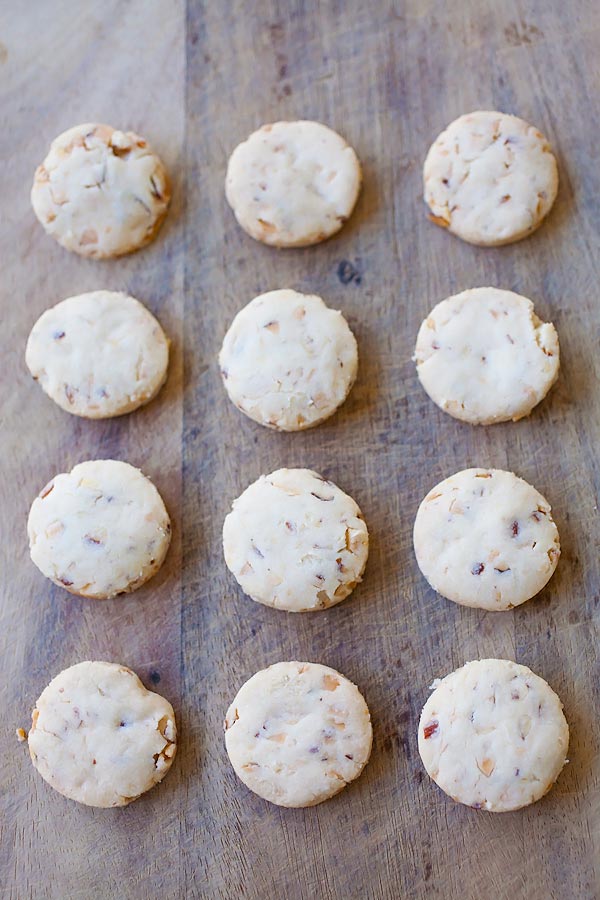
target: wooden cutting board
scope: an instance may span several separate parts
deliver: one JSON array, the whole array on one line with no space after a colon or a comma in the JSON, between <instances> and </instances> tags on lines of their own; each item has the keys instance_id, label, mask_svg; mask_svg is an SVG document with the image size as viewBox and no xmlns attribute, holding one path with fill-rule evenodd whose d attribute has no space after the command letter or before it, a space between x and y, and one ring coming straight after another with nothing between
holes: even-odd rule
<instances>
[{"instance_id":1,"label":"wooden cutting board","mask_svg":"<svg viewBox=\"0 0 600 900\"><path fill-rule=\"evenodd\" d=\"M0 33L2 381L1 653L2 677L0 879L8 898L387 898L594 898L600 894L599 692L600 291L600 168L600 21L594 0L361 2L195 2L144 0L70 3L4 4ZM570 762L550 796L523 812L492 816L453 804L425 776L417 753L416 726L431 680L478 656L507 656L532 667L559 692L571 727ZM46 683L62 668L89 657L127 663L176 705L182 745L166 782L125 810L97 811L65 801L38 777L14 736ZM289 658L321 661L339 669L359 685L372 710L376 744L362 778L333 800L310 810L282 810L253 796L236 780L224 752L221 719L236 690L256 669ZM223 563L219 531L231 501L258 475L285 466L313 466L358 499L370 527L373 546L364 583L340 607L295 617L262 607L243 596ZM534 484L552 502L564 549L557 573L539 599L501 615L460 608L429 590L412 557L411 528L420 498L440 479L469 465L508 467ZM132 596L97 604L71 597L42 578L28 558L25 524L30 501L51 476L86 458L113 457L139 465L156 482L174 519L174 543L160 576ZM490 283L531 296L540 315L558 326L562 358L560 381L528 420L484 429L462 425L440 412L419 388L411 358L418 325L433 304L459 290ZM231 317L258 292L285 286L318 293L346 315L360 342L360 375L349 400L333 420L307 433L279 436L241 417L226 398L215 362ZM104 121L141 132L156 146L175 178L175 199L166 224L155 244L128 259L99 263L74 257L45 236L28 206L31 177L54 135L80 121ZM470 247L427 222L421 198L421 163L431 141L455 116L479 107L515 112L543 129L558 154L561 180L558 201L547 223L530 239L499 250ZM90 423L66 415L29 378L23 358L28 331L41 311L64 297L98 288L124 289L148 303L174 341L168 385L150 406L122 419ZM319 247L285 252L262 247L240 232L224 199L223 181L228 152L262 122L302 117L319 119L345 134L364 163L365 186L356 213L340 235Z\"/></svg>"}]
</instances>

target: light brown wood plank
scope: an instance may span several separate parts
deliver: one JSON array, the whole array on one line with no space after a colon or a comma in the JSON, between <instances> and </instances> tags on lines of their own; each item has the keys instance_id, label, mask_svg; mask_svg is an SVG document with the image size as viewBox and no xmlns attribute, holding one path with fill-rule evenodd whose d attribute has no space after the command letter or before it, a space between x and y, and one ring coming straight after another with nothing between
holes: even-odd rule
<instances>
[{"instance_id":1,"label":"light brown wood plank","mask_svg":"<svg viewBox=\"0 0 600 900\"><path fill-rule=\"evenodd\" d=\"M3 214L0 220L2 327L2 534L0 655L3 675L0 686L5 726L1 735L2 803L0 852L3 892L14 898L129 897L177 895L179 887L179 816L182 786L177 765L165 783L128 808L114 811L92 810L65 800L42 781L31 765L26 745L16 744L15 728L29 725L32 705L50 679L66 666L91 657L121 662L133 668L149 688L155 686L180 709L181 451L182 416L182 163L184 123L184 12L182 3L147 2L70 5L36 2L3 17L0 92L4 123L0 136ZM29 562L25 524L30 502L48 479L87 458L119 458L141 467L156 483L174 520L174 541L160 574L138 593L106 602L83 601L53 587ZM29 192L34 171L55 136L70 125L89 120L106 122L143 133L162 155L175 180L175 199L165 227L154 244L129 258L107 262L88 261L69 254L44 235L29 206ZM149 305L173 341L169 380L157 399L146 408L123 418L101 422L80 421L57 408L32 381L23 361L28 331L41 311L65 297L98 288L126 290Z\"/></svg>"}]
</instances>

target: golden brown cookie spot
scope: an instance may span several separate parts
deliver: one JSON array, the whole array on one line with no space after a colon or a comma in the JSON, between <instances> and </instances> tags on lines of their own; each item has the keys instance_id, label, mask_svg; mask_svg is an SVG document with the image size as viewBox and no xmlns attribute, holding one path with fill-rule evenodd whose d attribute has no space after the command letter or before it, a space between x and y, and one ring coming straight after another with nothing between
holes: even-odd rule
<instances>
[{"instance_id":1,"label":"golden brown cookie spot","mask_svg":"<svg viewBox=\"0 0 600 900\"><path fill-rule=\"evenodd\" d=\"M332 675L328 673L323 676L322 683L324 689L328 691L335 691L339 687L340 683L339 679Z\"/></svg>"},{"instance_id":2,"label":"golden brown cookie spot","mask_svg":"<svg viewBox=\"0 0 600 900\"><path fill-rule=\"evenodd\" d=\"M480 762L476 760L477 767L484 776L489 778L492 774L495 769L495 762L489 758L485 758Z\"/></svg>"},{"instance_id":3,"label":"golden brown cookie spot","mask_svg":"<svg viewBox=\"0 0 600 900\"><path fill-rule=\"evenodd\" d=\"M439 729L439 724L438 720L433 720L425 725L423 729L423 736L425 740L430 739L433 735L437 733Z\"/></svg>"},{"instance_id":4,"label":"golden brown cookie spot","mask_svg":"<svg viewBox=\"0 0 600 900\"><path fill-rule=\"evenodd\" d=\"M450 217L447 218L431 213L428 216L429 221L438 226L443 228L447 228L450 224Z\"/></svg>"},{"instance_id":5,"label":"golden brown cookie spot","mask_svg":"<svg viewBox=\"0 0 600 900\"><path fill-rule=\"evenodd\" d=\"M80 237L79 244L82 246L98 243L98 235L95 229L90 228L85 230Z\"/></svg>"},{"instance_id":6,"label":"golden brown cookie spot","mask_svg":"<svg viewBox=\"0 0 600 900\"><path fill-rule=\"evenodd\" d=\"M39 495L40 498L43 499L47 497L51 493L55 486L54 481L55 480L51 480L45 487Z\"/></svg>"}]
</instances>

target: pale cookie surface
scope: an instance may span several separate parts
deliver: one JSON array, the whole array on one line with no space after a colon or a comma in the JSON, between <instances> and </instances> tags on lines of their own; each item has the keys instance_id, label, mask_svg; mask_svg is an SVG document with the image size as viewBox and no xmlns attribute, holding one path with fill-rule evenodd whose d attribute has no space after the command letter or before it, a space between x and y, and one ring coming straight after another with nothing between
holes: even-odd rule
<instances>
[{"instance_id":1,"label":"pale cookie surface","mask_svg":"<svg viewBox=\"0 0 600 900\"><path fill-rule=\"evenodd\" d=\"M96 599L104 599L137 589L158 571L167 553L171 536L170 520L160 495L150 480L134 467L121 461L98 460L79 463L70 472L56 475L33 502L28 518L28 532L31 558L40 571L58 585L75 594Z\"/></svg>"},{"instance_id":2,"label":"pale cookie surface","mask_svg":"<svg viewBox=\"0 0 600 900\"><path fill-rule=\"evenodd\" d=\"M249 789L270 802L287 807L313 806L335 795L360 774L369 758L372 742L372 729L368 707L356 686L337 671L320 664L301 662L280 662L256 673L242 686L226 714L225 739L227 752L236 774Z\"/></svg>"},{"instance_id":3,"label":"pale cookie surface","mask_svg":"<svg viewBox=\"0 0 600 900\"><path fill-rule=\"evenodd\" d=\"M368 530L356 502L334 484L309 469L281 469L260 478L246 489L234 503L224 522L223 543L226 564L246 594L259 603L292 612L303 612L327 608L342 601L362 579L368 555Z\"/></svg>"},{"instance_id":4,"label":"pale cookie surface","mask_svg":"<svg viewBox=\"0 0 600 900\"><path fill-rule=\"evenodd\" d=\"M560 555L559 534L551 515L551 507L542 495L529 484L512 473L500 470L475 468L459 472L436 485L420 504L414 527L414 548L419 567L430 585L443 596L459 604L493 611L510 609L530 599L544 587L554 572Z\"/></svg>"},{"instance_id":5,"label":"pale cookie surface","mask_svg":"<svg viewBox=\"0 0 600 900\"><path fill-rule=\"evenodd\" d=\"M431 146L424 164L424 198L431 211L432 220L464 240L477 245L501 245L524 238L538 227L553 205L558 187L558 174L556 161L547 140L537 129L515 116L489 111L478 111L462 116L450 124Z\"/></svg>"},{"instance_id":6,"label":"pale cookie surface","mask_svg":"<svg viewBox=\"0 0 600 900\"><path fill-rule=\"evenodd\" d=\"M328 308L318 296L300 294L292 290L277 290L256 297L235 318L225 337L219 358L219 362L224 384L230 398L239 409L256 422L282 431L296 431L316 425L333 414L346 398L356 378L358 363L356 340L341 313Z\"/></svg>"},{"instance_id":7,"label":"pale cookie surface","mask_svg":"<svg viewBox=\"0 0 600 900\"><path fill-rule=\"evenodd\" d=\"M48 155L36 171L31 196L34 212L46 231L66 249L87 257L100 258L119 256L140 248L152 240L166 215L170 194L168 177L163 164L143 138L133 132L123 132L102 124L83 124L74 127L58 136L52 143Z\"/></svg>"},{"instance_id":8,"label":"pale cookie surface","mask_svg":"<svg viewBox=\"0 0 600 900\"><path fill-rule=\"evenodd\" d=\"M458 419L473 424L489 424L511 420L515 421L529 414L534 406L544 398L558 376L559 364L559 344L554 325L541 322L535 314L532 302L526 298L509 291L492 288L478 288L465 291L441 302L433 309L419 330L414 356L420 381L430 398L443 410Z\"/></svg>"},{"instance_id":9,"label":"pale cookie surface","mask_svg":"<svg viewBox=\"0 0 600 900\"><path fill-rule=\"evenodd\" d=\"M427 772L443 791L458 802L480 809L496 812L515 810L537 801L552 787L565 763L569 739L569 732L561 701L547 683L525 666L504 659L485 659L470 662L432 685L434 689L421 712L418 735L419 752Z\"/></svg>"},{"instance_id":10,"label":"pale cookie surface","mask_svg":"<svg viewBox=\"0 0 600 900\"><path fill-rule=\"evenodd\" d=\"M340 135L320 123L309 121L280 122L263 126L235 149L230 157L226 179L226 196L240 226L253 238L267 244L280 247L296 247L314 244L324 240L337 232L352 213L361 186L361 168L355 152Z\"/></svg>"},{"instance_id":11,"label":"pale cookie surface","mask_svg":"<svg viewBox=\"0 0 600 900\"><path fill-rule=\"evenodd\" d=\"M27 342L26 363L32 375L40 384L45 392L64 410L88 418L105 418L130 412L152 399L163 385L167 373L169 350L168 340L156 319L139 301L125 294L107 291L96 291L66 299L44 312L34 325Z\"/></svg>"},{"instance_id":12,"label":"pale cookie surface","mask_svg":"<svg viewBox=\"0 0 600 900\"><path fill-rule=\"evenodd\" d=\"M126 805L162 780L170 768L176 751L176 728L173 708L165 698L147 690L133 671L115 663L86 661L64 670L51 681L37 701L28 738L29 749L34 766L45 780L62 795L85 805L107 808Z\"/></svg>"}]
</instances>

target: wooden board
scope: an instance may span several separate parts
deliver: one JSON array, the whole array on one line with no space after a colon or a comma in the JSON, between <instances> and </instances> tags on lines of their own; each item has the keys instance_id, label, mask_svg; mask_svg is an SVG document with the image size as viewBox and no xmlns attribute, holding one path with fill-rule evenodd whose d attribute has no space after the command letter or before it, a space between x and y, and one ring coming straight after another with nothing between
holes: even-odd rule
<instances>
[{"instance_id":1,"label":"wooden board","mask_svg":"<svg viewBox=\"0 0 600 900\"><path fill-rule=\"evenodd\" d=\"M4 719L1 742L0 880L11 898L387 898L594 898L600 894L599 675L598 663L600 434L599 169L600 22L594 1L408 0L404 3L316 2L195 3L171 0L32 3L2 8L0 59L2 447L0 690ZM416 747L416 724L432 678L478 656L508 656L533 667L563 698L572 733L569 763L551 795L530 809L500 816L477 813L448 801L423 773ZM47 681L62 668L87 657L127 663L175 704L182 736L175 767L162 785L123 811L91 810L63 800L36 775L15 735ZM374 754L363 776L334 800L313 809L292 811L270 806L240 786L227 762L222 737L223 713L239 685L259 667L290 657L332 664L360 685L373 712ZM221 523L233 498L255 477L283 465L315 467L358 499L371 530L372 548L365 581L348 602L315 615L291 616L261 607L243 596L223 565L220 540ZM438 479L472 464L512 469L537 486L553 504L564 550L558 571L540 598L514 611L495 615L456 607L429 590L414 563L410 530L419 500ZM159 486L174 520L174 543L161 574L132 597L99 604L70 597L43 579L28 559L24 522L33 496L51 476L86 458L114 456L139 465ZM432 305L455 290L490 283L525 293L560 330L562 377L548 399L527 421L484 429L464 426L437 411L417 383L411 357L418 324ZM275 435L244 419L225 399L215 357L229 320L256 293L281 286L316 292L347 315L360 343L360 379L343 409L322 427L297 435ZM51 138L73 123L102 120L141 131L163 155L175 180L174 206L156 244L128 259L98 264L69 255L44 235L28 206L31 177ZM429 143L452 118L476 107L516 112L545 131L560 159L559 199L547 223L527 241L498 250L469 247L427 222L421 199L421 164ZM169 384L149 407L120 420L92 423L66 416L30 381L22 358L27 334L38 314L62 297L101 287L128 290L151 306L174 341ZM364 162L365 186L356 213L338 237L316 248L281 253L258 245L238 229L223 197L226 158L234 145L265 120L314 117L343 132Z\"/></svg>"}]
</instances>

